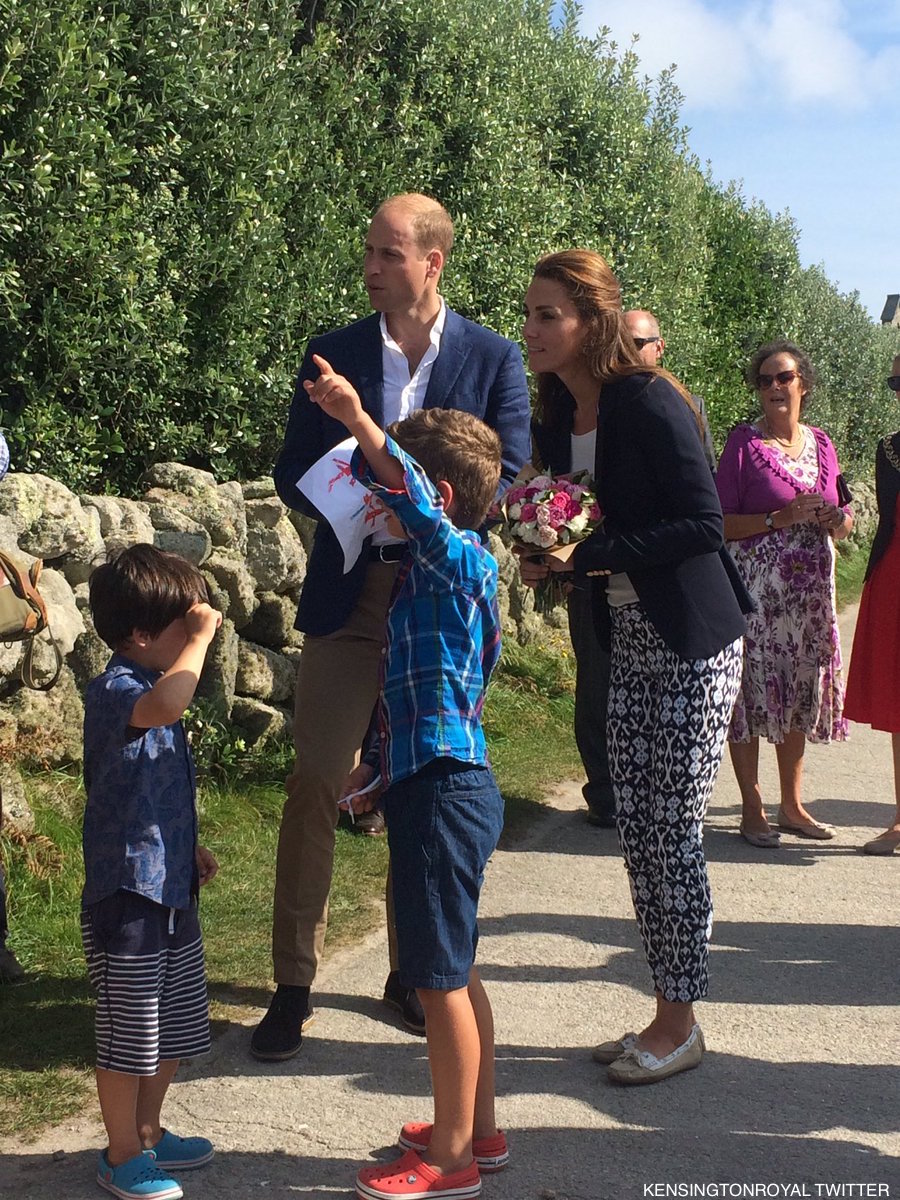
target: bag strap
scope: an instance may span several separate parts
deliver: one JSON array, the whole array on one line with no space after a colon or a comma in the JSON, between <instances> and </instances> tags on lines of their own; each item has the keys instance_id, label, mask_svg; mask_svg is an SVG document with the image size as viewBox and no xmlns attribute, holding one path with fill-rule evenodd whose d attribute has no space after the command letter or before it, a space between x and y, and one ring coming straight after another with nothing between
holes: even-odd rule
<instances>
[{"instance_id":1,"label":"bag strap","mask_svg":"<svg viewBox=\"0 0 900 1200\"><path fill-rule=\"evenodd\" d=\"M20 675L24 685L34 690L47 691L54 686L60 675L63 664L63 657L58 644L48 627L44 627L46 632L56 660L52 676L44 682L37 682L34 671L34 658L36 638L31 638L27 643L21 665Z\"/></svg>"}]
</instances>

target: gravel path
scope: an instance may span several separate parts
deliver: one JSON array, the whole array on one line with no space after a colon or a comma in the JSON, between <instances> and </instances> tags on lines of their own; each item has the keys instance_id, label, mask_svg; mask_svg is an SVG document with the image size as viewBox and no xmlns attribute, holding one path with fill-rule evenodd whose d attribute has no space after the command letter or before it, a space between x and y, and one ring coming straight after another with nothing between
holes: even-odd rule
<instances>
[{"instance_id":1,"label":"gravel path","mask_svg":"<svg viewBox=\"0 0 900 1200\"><path fill-rule=\"evenodd\" d=\"M835 841L818 844L785 835L780 851L754 850L737 837L737 792L726 761L710 809L706 842L716 906L711 999L700 1011L709 1051L701 1069L647 1088L615 1088L589 1056L590 1045L644 1023L650 1010L648 981L614 833L587 827L577 786L562 787L526 839L494 856L482 904L480 964L496 1010L499 1116L510 1137L510 1169L483 1182L485 1200L629 1200L647 1196L787 1196L900 1197L900 1073L898 889L900 860L861 856L856 847L886 824L893 805L889 738L855 726L850 744L808 748L808 796L813 814L840 827ZM249 1027L234 1023L207 1058L189 1065L171 1091L165 1115L176 1132L206 1132L219 1151L210 1167L182 1178L189 1199L349 1195L358 1165L393 1153L392 1142L403 1120L431 1116L424 1042L406 1035L379 1002L386 969L385 939L381 933L327 963L314 996L318 1015L296 1060L267 1066L248 1058ZM0 1195L38 1200L80 1200L101 1195L92 1178L103 1128L87 1118L55 1128L33 1143L0 1142ZM775 788L774 752L763 753L766 784ZM848 652L852 611L844 622Z\"/></svg>"}]
</instances>

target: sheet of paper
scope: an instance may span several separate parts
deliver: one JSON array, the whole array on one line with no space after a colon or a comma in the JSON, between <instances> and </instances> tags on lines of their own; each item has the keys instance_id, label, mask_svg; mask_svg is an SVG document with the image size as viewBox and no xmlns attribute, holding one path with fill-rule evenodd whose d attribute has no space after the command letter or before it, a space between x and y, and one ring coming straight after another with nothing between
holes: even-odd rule
<instances>
[{"instance_id":1,"label":"sheet of paper","mask_svg":"<svg viewBox=\"0 0 900 1200\"><path fill-rule=\"evenodd\" d=\"M364 539L384 526L388 511L376 496L351 475L350 461L357 444L355 438L349 438L323 455L297 482L296 486L329 522L341 546L344 557L344 574L351 569L359 557Z\"/></svg>"}]
</instances>

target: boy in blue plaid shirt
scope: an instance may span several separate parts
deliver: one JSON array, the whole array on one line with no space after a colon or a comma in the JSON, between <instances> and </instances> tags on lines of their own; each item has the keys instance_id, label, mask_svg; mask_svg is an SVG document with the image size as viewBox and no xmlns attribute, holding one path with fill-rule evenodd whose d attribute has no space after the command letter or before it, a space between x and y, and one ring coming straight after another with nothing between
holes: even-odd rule
<instances>
[{"instance_id":1,"label":"boy in blue plaid shirt","mask_svg":"<svg viewBox=\"0 0 900 1200\"><path fill-rule=\"evenodd\" d=\"M490 1004L475 967L478 900L485 866L497 843L503 822L503 803L489 766L481 719L485 688L500 651L496 563L475 532L493 501L500 478L500 439L487 425L465 412L423 408L385 432L364 412L353 386L317 356L320 378L305 385L311 399L344 425L359 443L352 462L353 474L389 508L388 532L407 541L407 551L399 566L388 616L380 688L366 752L344 788L341 803L359 812L383 804L390 848L401 983L417 990L424 1012L434 1095L435 1122L404 1124L399 1140L407 1152L395 1162L362 1169L356 1178L357 1195L371 1200L400 1196L474 1197L481 1193L480 1171L499 1170L508 1160L506 1141L495 1120L493 1019Z\"/></svg>"}]
</instances>

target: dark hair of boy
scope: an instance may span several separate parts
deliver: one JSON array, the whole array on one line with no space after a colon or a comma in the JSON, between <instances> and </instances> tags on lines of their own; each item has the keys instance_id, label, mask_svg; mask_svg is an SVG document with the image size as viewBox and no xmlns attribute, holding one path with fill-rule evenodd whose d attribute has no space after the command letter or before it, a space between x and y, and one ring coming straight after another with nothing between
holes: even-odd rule
<instances>
[{"instance_id":1,"label":"dark hair of boy","mask_svg":"<svg viewBox=\"0 0 900 1200\"><path fill-rule=\"evenodd\" d=\"M433 484L443 480L452 485L454 496L453 524L462 529L477 529L482 523L495 497L499 483L501 467L501 442L496 432L479 419L464 411L434 408L418 410L405 419L390 426L387 433L419 463Z\"/></svg>"},{"instance_id":2,"label":"dark hair of boy","mask_svg":"<svg viewBox=\"0 0 900 1200\"><path fill-rule=\"evenodd\" d=\"M91 613L96 632L111 649L118 650L125 646L136 629L156 637L175 620L183 617L194 604L210 601L207 584L197 567L178 555L160 550L150 544L140 543L124 549L111 561L98 567L92 572L89 583Z\"/></svg>"}]
</instances>

